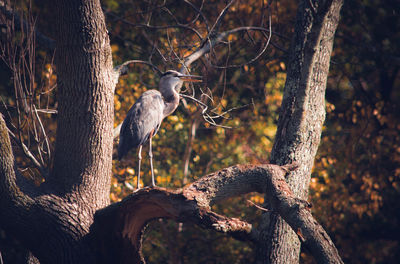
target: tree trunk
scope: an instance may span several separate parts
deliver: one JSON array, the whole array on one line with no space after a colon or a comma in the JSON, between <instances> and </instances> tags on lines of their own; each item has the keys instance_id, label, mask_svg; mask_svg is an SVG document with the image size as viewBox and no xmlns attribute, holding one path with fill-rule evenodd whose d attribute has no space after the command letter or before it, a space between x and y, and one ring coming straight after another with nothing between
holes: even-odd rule
<instances>
[{"instance_id":1,"label":"tree trunk","mask_svg":"<svg viewBox=\"0 0 400 264\"><path fill-rule=\"evenodd\" d=\"M320 141L323 123L325 118L325 93L331 54L335 32L338 24L340 11L343 0L335 0L331 1L301 1L298 8L295 30L290 50L286 81L276 137L271 155L271 163L282 165L293 162L300 164L300 168L288 175L287 181L291 189L298 198L306 200L308 195L308 191L313 163ZM300 243L298 236L282 218L275 212L265 212L260 223L261 229L261 241L257 246L257 263L299 263L300 249Z\"/></svg>"},{"instance_id":2,"label":"tree trunk","mask_svg":"<svg viewBox=\"0 0 400 264\"><path fill-rule=\"evenodd\" d=\"M99 1L77 1L59 0L56 4L58 14L56 55L58 99L57 137L53 171L48 181L52 186L63 194L67 193L76 188L79 195L85 195L86 200L94 210L101 208L109 203L109 191L112 163L113 96L115 84L113 76L112 59L107 30L103 13Z\"/></svg>"},{"instance_id":3,"label":"tree trunk","mask_svg":"<svg viewBox=\"0 0 400 264\"><path fill-rule=\"evenodd\" d=\"M104 17L99 1L59 0L54 3L57 13L56 56L58 112L56 146L52 171L40 188L33 187L22 189L17 183L17 176L14 170L14 160L4 120L0 116L0 146L2 153L0 160L0 223L7 232L19 240L39 259L40 263L95 263L94 252L86 236L93 221L94 213L109 204L110 181L111 177L113 137L112 133L113 123L113 96L116 80L112 65L111 51Z\"/></svg>"}]
</instances>

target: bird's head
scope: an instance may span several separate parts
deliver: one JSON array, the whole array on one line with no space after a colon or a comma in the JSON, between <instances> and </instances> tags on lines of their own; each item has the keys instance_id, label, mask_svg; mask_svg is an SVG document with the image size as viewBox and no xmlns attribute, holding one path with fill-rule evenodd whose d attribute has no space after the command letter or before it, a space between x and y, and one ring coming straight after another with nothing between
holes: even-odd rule
<instances>
[{"instance_id":1,"label":"bird's head","mask_svg":"<svg viewBox=\"0 0 400 264\"><path fill-rule=\"evenodd\" d=\"M202 81L198 78L202 78L200 76L190 75L186 75L181 73L174 70L168 70L161 76L159 84L159 89L160 91L163 95L164 96L168 97L174 94L174 92L179 93L184 81L196 82L200 82Z\"/></svg>"}]
</instances>

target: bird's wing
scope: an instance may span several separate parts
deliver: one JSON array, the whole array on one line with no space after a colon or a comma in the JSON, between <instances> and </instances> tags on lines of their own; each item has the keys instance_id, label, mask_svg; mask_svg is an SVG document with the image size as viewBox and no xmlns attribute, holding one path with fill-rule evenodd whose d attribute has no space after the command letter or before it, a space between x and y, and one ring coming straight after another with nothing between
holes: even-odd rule
<instances>
[{"instance_id":1,"label":"bird's wing","mask_svg":"<svg viewBox=\"0 0 400 264\"><path fill-rule=\"evenodd\" d=\"M118 148L118 155L120 159L131 149L143 144L147 141L151 132L156 133L162 121L164 104L160 92L153 90L149 90L142 94L129 111L122 125L120 133L120 140Z\"/></svg>"}]
</instances>

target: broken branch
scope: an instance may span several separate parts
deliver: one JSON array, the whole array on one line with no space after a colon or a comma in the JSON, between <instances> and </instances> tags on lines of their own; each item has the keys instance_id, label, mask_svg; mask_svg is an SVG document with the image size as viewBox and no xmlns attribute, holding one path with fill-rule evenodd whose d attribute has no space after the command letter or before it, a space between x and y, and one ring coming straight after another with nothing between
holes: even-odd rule
<instances>
[{"instance_id":1,"label":"broken branch","mask_svg":"<svg viewBox=\"0 0 400 264\"><path fill-rule=\"evenodd\" d=\"M173 190L158 187L141 189L123 200L97 212L90 233L93 238L94 246L99 253L99 263L108 263L112 261L118 263L145 263L141 252L143 231L148 222L160 218L167 218L180 222L191 223L206 228L231 235L240 239L256 241L258 237L258 231L250 224L238 219L219 215L211 211L211 206L221 200L251 192L267 193L273 211L279 213L289 224L297 234L301 235L302 241L311 251L318 263L342 263L336 248L325 231L312 216L307 206L294 196L285 180L285 176L288 170L295 170L296 166L282 166L267 164L265 165L237 165L212 173L181 189Z\"/></svg>"}]
</instances>

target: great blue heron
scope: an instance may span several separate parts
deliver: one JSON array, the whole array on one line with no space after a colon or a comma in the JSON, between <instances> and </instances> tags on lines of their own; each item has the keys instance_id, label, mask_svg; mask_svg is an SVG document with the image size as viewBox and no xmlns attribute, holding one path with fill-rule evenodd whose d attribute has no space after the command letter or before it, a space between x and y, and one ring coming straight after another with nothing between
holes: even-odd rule
<instances>
[{"instance_id":1,"label":"great blue heron","mask_svg":"<svg viewBox=\"0 0 400 264\"><path fill-rule=\"evenodd\" d=\"M200 82L202 80L192 79L200 76L189 75L185 75L173 70L169 70L162 75L159 82L159 91L155 90L149 90L143 93L130 109L121 127L118 149L118 159L120 160L133 148L138 148L138 162L137 189L140 189L140 170L142 145L149 139L149 154L152 178L152 186L155 186L152 156L152 138L157 132L163 119L167 116L173 113L178 106L179 102L179 93L184 81Z\"/></svg>"}]
</instances>

